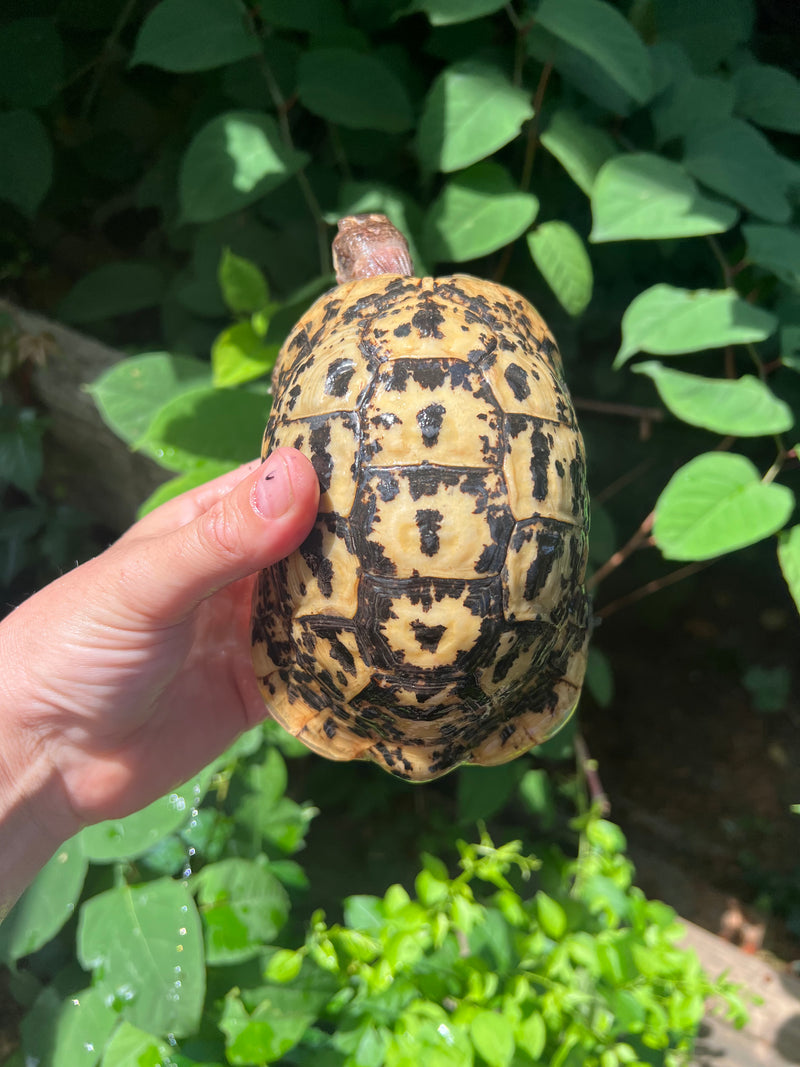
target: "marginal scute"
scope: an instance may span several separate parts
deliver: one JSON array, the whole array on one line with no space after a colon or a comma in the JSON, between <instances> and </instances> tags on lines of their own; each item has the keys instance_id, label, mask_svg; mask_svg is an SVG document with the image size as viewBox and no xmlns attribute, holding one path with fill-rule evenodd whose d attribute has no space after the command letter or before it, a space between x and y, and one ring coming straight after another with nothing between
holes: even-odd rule
<instances>
[{"instance_id":1,"label":"marginal scute","mask_svg":"<svg viewBox=\"0 0 800 1067\"><path fill-rule=\"evenodd\" d=\"M462 763L502 764L548 737L569 717L578 699L586 663L589 610L584 585L588 515L583 446L554 340L532 305L508 288L462 275L439 279L384 275L347 282L319 299L291 332L275 366L273 410L264 436L263 455L281 446L297 447L313 462L322 490L318 520L298 552L259 575L254 600L252 635L255 674L271 715L306 745L331 759L370 759L399 777L417 781L435 778Z\"/></svg>"}]
</instances>

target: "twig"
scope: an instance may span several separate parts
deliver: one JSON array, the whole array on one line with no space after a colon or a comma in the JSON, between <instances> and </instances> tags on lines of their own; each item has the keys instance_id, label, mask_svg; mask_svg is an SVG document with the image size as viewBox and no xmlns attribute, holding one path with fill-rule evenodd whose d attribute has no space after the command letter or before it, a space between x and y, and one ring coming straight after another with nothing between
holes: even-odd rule
<instances>
[{"instance_id":1,"label":"twig","mask_svg":"<svg viewBox=\"0 0 800 1067\"><path fill-rule=\"evenodd\" d=\"M614 601L593 613L595 617L605 619L617 611L684 579L710 566L716 560L709 560L692 563L680 568L661 578L651 581Z\"/></svg>"},{"instance_id":2,"label":"twig","mask_svg":"<svg viewBox=\"0 0 800 1067\"><path fill-rule=\"evenodd\" d=\"M584 410L605 414L617 415L630 418L648 421L664 421L665 413L660 409L577 397L573 397L573 403L575 407Z\"/></svg>"},{"instance_id":3,"label":"twig","mask_svg":"<svg viewBox=\"0 0 800 1067\"><path fill-rule=\"evenodd\" d=\"M575 736L574 743L577 762L586 783L592 806L598 808L603 816L609 815L611 808L610 802L600 779L597 761L591 758L588 748L582 734L578 731Z\"/></svg>"},{"instance_id":4,"label":"twig","mask_svg":"<svg viewBox=\"0 0 800 1067\"><path fill-rule=\"evenodd\" d=\"M653 466L654 460L649 458L642 461L619 477L604 489L592 495L593 506L603 504L636 480Z\"/></svg>"},{"instance_id":5,"label":"twig","mask_svg":"<svg viewBox=\"0 0 800 1067\"><path fill-rule=\"evenodd\" d=\"M628 558L633 552L649 541L655 514L652 510L642 522L637 530L625 545L611 556L591 577L587 582L587 589L593 589Z\"/></svg>"},{"instance_id":6,"label":"twig","mask_svg":"<svg viewBox=\"0 0 800 1067\"><path fill-rule=\"evenodd\" d=\"M85 119L90 111L95 97L99 89L105 69L117 42L136 5L137 0L129 0L120 12L110 32L96 61L95 71L81 106L80 113L81 118Z\"/></svg>"}]
</instances>

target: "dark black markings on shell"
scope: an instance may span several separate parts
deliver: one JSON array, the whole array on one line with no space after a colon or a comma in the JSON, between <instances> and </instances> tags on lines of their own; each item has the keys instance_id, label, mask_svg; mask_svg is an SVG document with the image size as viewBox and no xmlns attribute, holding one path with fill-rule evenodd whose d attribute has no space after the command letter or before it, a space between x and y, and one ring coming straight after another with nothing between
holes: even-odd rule
<instances>
[{"instance_id":1,"label":"dark black markings on shell","mask_svg":"<svg viewBox=\"0 0 800 1067\"><path fill-rule=\"evenodd\" d=\"M585 665L588 607L584 586L587 515L583 449L555 344L532 306L507 288L461 276L436 280L385 276L347 283L320 299L292 332L279 358L274 407L264 440L264 454L283 444L301 448L313 462L322 490L319 518L299 552L260 575L253 616L254 659L261 688L274 716L309 746L332 758L372 758L398 776L422 781L464 762L502 763L544 739L568 717L578 697Z\"/></svg>"}]
</instances>

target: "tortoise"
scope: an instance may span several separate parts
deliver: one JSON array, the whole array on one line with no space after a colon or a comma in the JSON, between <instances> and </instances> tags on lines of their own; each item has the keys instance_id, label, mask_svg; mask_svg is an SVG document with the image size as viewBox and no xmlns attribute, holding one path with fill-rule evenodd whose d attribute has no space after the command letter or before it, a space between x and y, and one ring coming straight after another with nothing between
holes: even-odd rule
<instances>
[{"instance_id":1,"label":"tortoise","mask_svg":"<svg viewBox=\"0 0 800 1067\"><path fill-rule=\"evenodd\" d=\"M254 668L269 714L309 748L333 760L372 760L396 776L413 781L431 780L462 764L501 765L548 738L569 718L578 700L586 664L590 612L584 585L588 519L584 450L555 341L532 304L507 287L465 275L415 278L405 239L383 215L369 214L343 218L333 248L338 285L319 298L297 324L280 350L273 377L274 402L263 440L263 457L279 446L293 446L311 458L322 493L316 524L298 552L260 573L254 596L252 631Z\"/></svg>"}]
</instances>

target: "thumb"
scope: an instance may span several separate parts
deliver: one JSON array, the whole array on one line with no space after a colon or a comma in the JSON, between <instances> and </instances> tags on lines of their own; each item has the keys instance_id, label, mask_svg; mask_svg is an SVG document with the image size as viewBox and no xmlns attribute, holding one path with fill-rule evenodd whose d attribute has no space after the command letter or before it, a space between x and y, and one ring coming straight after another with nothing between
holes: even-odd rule
<instances>
[{"instance_id":1,"label":"thumb","mask_svg":"<svg viewBox=\"0 0 800 1067\"><path fill-rule=\"evenodd\" d=\"M130 562L119 570L124 585L127 571L136 599L135 607L155 623L171 625L190 613L198 603L220 588L257 571L290 554L303 542L316 518L320 488L313 466L300 452L286 447L273 452L261 466L185 525L142 542L130 541L125 547Z\"/></svg>"}]
</instances>

